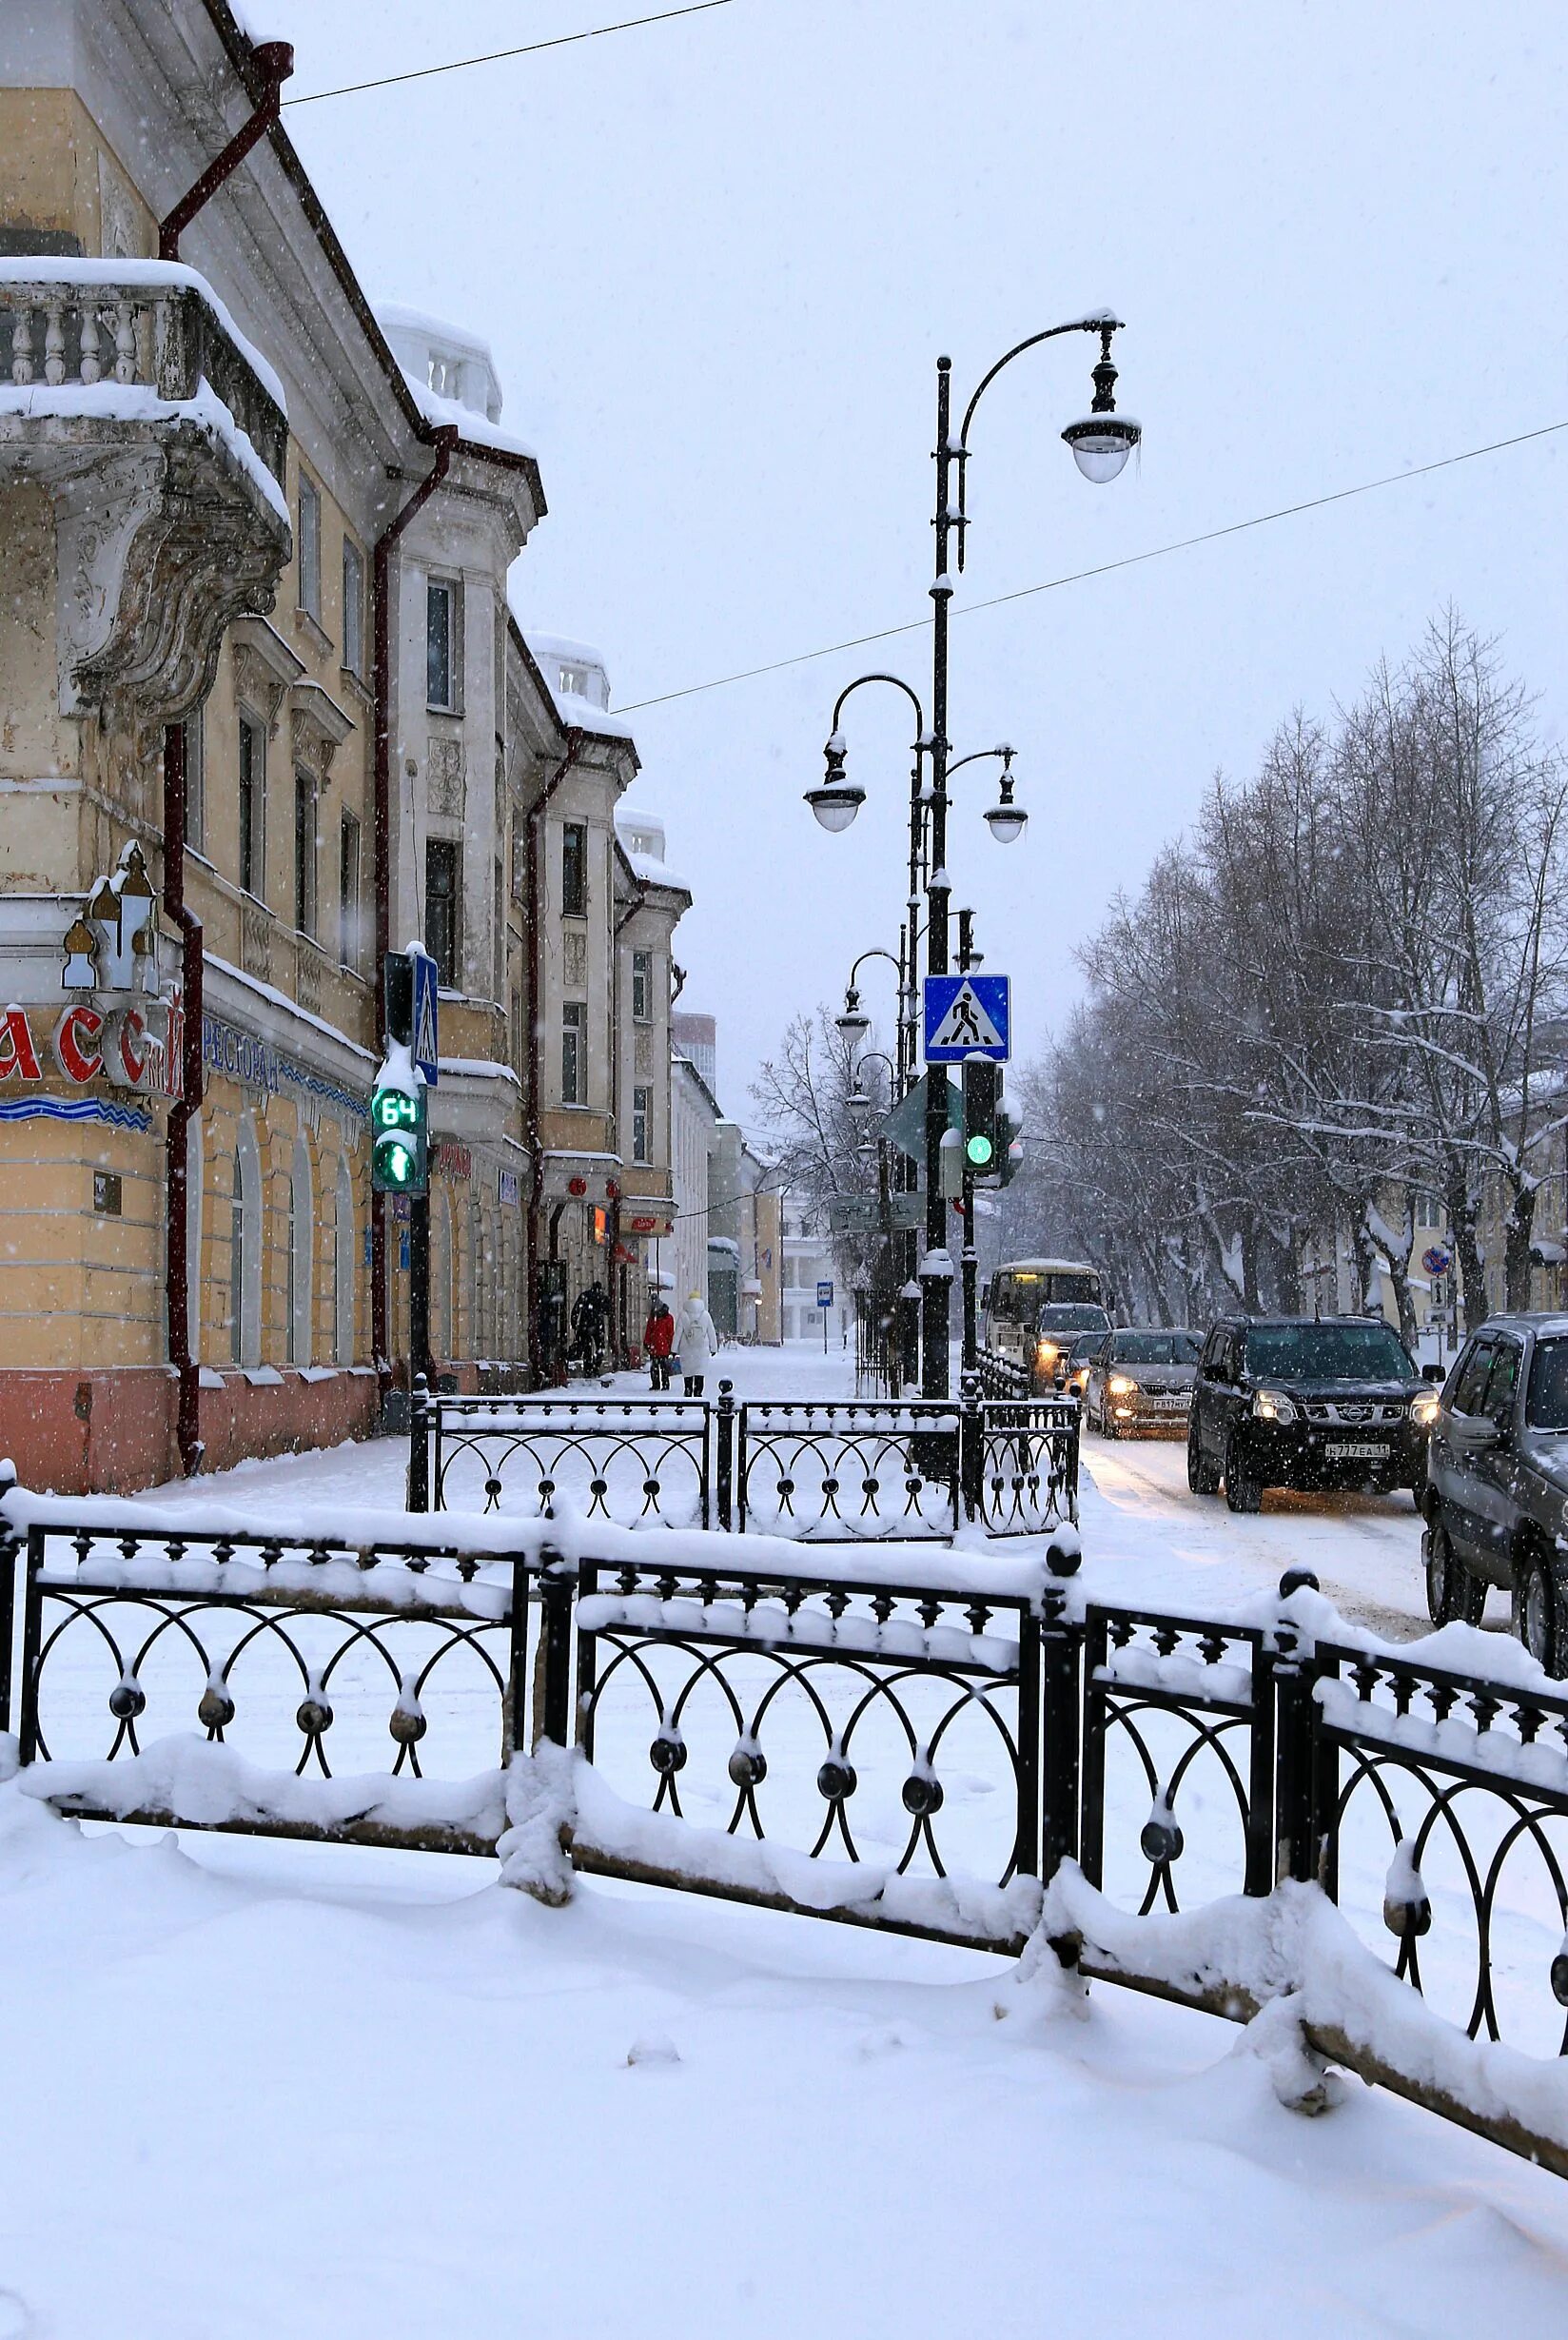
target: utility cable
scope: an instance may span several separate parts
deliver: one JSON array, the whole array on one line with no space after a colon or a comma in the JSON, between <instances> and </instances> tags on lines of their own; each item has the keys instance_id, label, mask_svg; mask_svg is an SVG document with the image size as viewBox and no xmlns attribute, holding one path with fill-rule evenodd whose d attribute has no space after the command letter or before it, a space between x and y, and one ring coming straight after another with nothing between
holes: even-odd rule
<instances>
[{"instance_id":1,"label":"utility cable","mask_svg":"<svg viewBox=\"0 0 1568 2340\"><path fill-rule=\"evenodd\" d=\"M1460 464L1539 440L1568 428L1566 420L1401 472L1351 486L1039 583L978 601L953 604L953 618L974 614L1154 560ZM871 633L617 708L618 715L641 711L779 672L830 656L930 629L931 619L928 617Z\"/></svg>"},{"instance_id":2,"label":"utility cable","mask_svg":"<svg viewBox=\"0 0 1568 2340\"><path fill-rule=\"evenodd\" d=\"M650 14L561 35L518 47L307 93L281 101L285 108L423 79L551 49L731 5L733 0L687 0L687 4Z\"/></svg>"}]
</instances>

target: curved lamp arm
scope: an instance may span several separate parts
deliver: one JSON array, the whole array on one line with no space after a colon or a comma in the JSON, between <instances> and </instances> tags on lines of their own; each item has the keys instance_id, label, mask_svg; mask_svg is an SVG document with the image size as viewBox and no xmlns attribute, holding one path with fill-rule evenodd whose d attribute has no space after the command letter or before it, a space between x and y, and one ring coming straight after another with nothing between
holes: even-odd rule
<instances>
[{"instance_id":1,"label":"curved lamp arm","mask_svg":"<svg viewBox=\"0 0 1568 2340\"><path fill-rule=\"evenodd\" d=\"M890 674L876 672L864 675L853 681L842 690L834 705L832 722L832 734L835 738L839 732L842 710L853 694L860 688L872 683L889 684L904 693L912 705L916 718L917 734L916 746L923 747L926 737L926 723L920 700L912 687L900 678Z\"/></svg>"},{"instance_id":2,"label":"curved lamp arm","mask_svg":"<svg viewBox=\"0 0 1568 2340\"><path fill-rule=\"evenodd\" d=\"M859 969L868 958L880 958L886 960L895 971L902 981L903 967L894 954L880 947L874 947L860 954L853 965L846 989L853 992L856 987Z\"/></svg>"},{"instance_id":3,"label":"curved lamp arm","mask_svg":"<svg viewBox=\"0 0 1568 2340\"><path fill-rule=\"evenodd\" d=\"M958 508L956 519L958 533L958 571L964 570L967 525L967 467L970 426L981 398L999 373L1025 352L1049 340L1076 332L1099 333L1102 343L1102 365L1111 369L1103 394L1108 399L1110 385L1116 378L1109 357L1111 337L1124 324L1107 311L1050 327L1026 338L1004 355L986 372L970 398L963 417L957 442L948 450L958 462ZM1097 379L1097 401L1101 388Z\"/></svg>"}]
</instances>

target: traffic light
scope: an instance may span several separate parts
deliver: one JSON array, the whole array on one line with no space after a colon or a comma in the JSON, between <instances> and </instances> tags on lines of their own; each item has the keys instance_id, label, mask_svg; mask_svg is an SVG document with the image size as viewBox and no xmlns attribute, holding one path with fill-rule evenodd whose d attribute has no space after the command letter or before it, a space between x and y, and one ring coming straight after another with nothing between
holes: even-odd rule
<instances>
[{"instance_id":1,"label":"traffic light","mask_svg":"<svg viewBox=\"0 0 1568 2340\"><path fill-rule=\"evenodd\" d=\"M422 1197L428 1190L427 1103L422 1085L411 1092L402 1087L378 1086L371 1099L372 1190Z\"/></svg>"},{"instance_id":2,"label":"traffic light","mask_svg":"<svg viewBox=\"0 0 1568 2340\"><path fill-rule=\"evenodd\" d=\"M1000 1129L1001 1067L991 1058L971 1057L962 1067L965 1160L972 1177L987 1178L997 1172L1003 1149Z\"/></svg>"},{"instance_id":3,"label":"traffic light","mask_svg":"<svg viewBox=\"0 0 1568 2340\"><path fill-rule=\"evenodd\" d=\"M998 1183L1001 1188L1006 1188L1022 1170L1024 1162L1024 1150L1021 1127L1004 1111L1000 1116Z\"/></svg>"}]
</instances>

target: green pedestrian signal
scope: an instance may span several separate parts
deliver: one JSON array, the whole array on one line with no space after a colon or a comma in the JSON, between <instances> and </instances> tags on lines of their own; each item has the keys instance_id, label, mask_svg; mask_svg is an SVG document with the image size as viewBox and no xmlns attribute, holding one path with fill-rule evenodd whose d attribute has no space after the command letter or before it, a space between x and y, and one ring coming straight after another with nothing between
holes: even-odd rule
<instances>
[{"instance_id":1,"label":"green pedestrian signal","mask_svg":"<svg viewBox=\"0 0 1568 2340\"><path fill-rule=\"evenodd\" d=\"M994 1167L995 1148L993 1140L990 1134L976 1131L968 1137L966 1145L967 1158L972 1169L981 1173L989 1172Z\"/></svg>"},{"instance_id":2,"label":"green pedestrian signal","mask_svg":"<svg viewBox=\"0 0 1568 2340\"><path fill-rule=\"evenodd\" d=\"M380 1087L373 1092L370 1109L372 1139L372 1190L421 1197L428 1190L427 1108L423 1087L411 1093L401 1088Z\"/></svg>"}]
</instances>

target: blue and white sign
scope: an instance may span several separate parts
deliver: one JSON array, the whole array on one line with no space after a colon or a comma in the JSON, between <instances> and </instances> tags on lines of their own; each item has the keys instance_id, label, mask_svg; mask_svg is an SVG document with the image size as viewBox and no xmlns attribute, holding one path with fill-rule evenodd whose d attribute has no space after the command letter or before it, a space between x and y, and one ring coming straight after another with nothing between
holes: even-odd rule
<instances>
[{"instance_id":1,"label":"blue and white sign","mask_svg":"<svg viewBox=\"0 0 1568 2340\"><path fill-rule=\"evenodd\" d=\"M438 965L436 960L425 953L412 953L413 992L412 1034L412 1059L428 1087L436 1087L439 1079Z\"/></svg>"},{"instance_id":2,"label":"blue and white sign","mask_svg":"<svg viewBox=\"0 0 1568 2340\"><path fill-rule=\"evenodd\" d=\"M830 1308L833 1306L834 1287L832 1280L819 1280L816 1285L816 1305L821 1308Z\"/></svg>"},{"instance_id":3,"label":"blue and white sign","mask_svg":"<svg viewBox=\"0 0 1568 2340\"><path fill-rule=\"evenodd\" d=\"M998 974L963 973L926 976L924 984L924 1052L927 1063L961 1063L966 1057L978 1054L1005 1062L1010 1054L1010 978Z\"/></svg>"}]
</instances>

